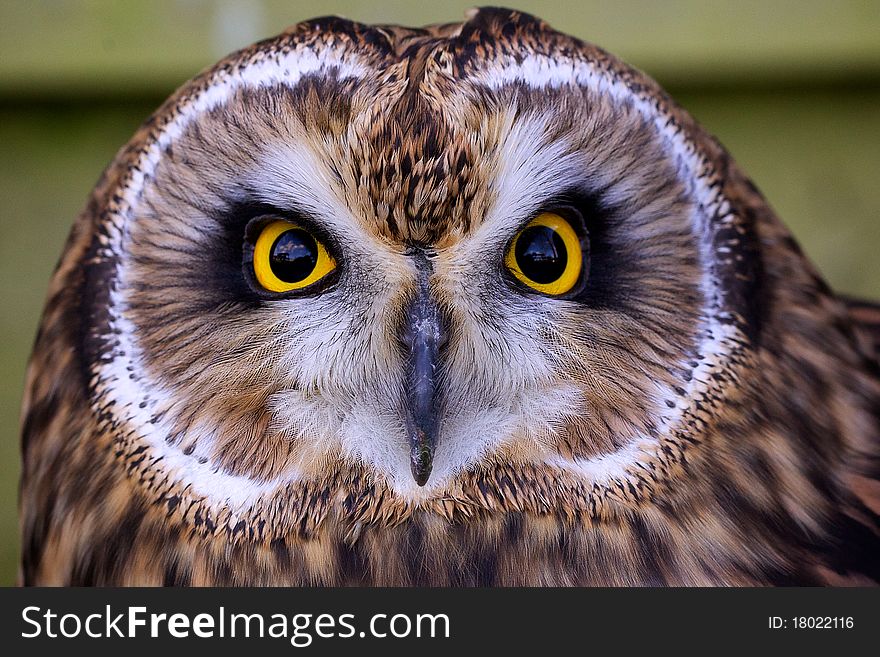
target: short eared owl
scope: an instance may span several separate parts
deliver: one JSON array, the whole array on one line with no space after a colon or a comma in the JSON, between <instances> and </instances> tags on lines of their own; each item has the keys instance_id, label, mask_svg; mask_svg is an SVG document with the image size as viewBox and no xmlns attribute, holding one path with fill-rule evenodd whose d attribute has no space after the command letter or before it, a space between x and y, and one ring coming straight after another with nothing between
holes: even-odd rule
<instances>
[{"instance_id":1,"label":"short eared owl","mask_svg":"<svg viewBox=\"0 0 880 657\"><path fill-rule=\"evenodd\" d=\"M868 583L880 578L880 372L880 310L836 297L730 155L651 80L610 55L522 13L493 9L475 11L462 23L411 29L322 17L234 54L183 86L143 125L102 176L73 230L54 276L29 371L23 413L22 580L26 584L711 585Z\"/></svg>"}]
</instances>

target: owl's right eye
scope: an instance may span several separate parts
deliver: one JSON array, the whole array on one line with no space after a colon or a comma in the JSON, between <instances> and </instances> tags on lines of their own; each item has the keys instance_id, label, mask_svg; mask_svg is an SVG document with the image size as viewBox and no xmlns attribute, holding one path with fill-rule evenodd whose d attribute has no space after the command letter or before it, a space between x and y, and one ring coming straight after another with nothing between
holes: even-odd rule
<instances>
[{"instance_id":1,"label":"owl's right eye","mask_svg":"<svg viewBox=\"0 0 880 657\"><path fill-rule=\"evenodd\" d=\"M267 291L280 293L303 289L321 280L336 268L336 263L322 242L304 228L294 223L284 220L275 220L265 225L261 230L254 246L253 257L253 272L258 283Z\"/></svg>"}]
</instances>

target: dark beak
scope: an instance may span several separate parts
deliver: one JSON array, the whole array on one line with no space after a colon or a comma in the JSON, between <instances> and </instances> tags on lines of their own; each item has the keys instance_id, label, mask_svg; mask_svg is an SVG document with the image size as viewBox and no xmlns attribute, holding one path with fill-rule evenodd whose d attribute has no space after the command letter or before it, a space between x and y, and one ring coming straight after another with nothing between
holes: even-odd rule
<instances>
[{"instance_id":1,"label":"dark beak","mask_svg":"<svg viewBox=\"0 0 880 657\"><path fill-rule=\"evenodd\" d=\"M431 271L430 264L424 254L418 253L416 257L420 272L419 287L416 296L410 301L404 322L402 341L406 350L407 367L406 392L406 428L409 440L411 457L411 471L417 484L422 487L428 480L432 470L437 434L435 404L438 370L438 356L441 333L440 311L429 292L428 279Z\"/></svg>"}]
</instances>

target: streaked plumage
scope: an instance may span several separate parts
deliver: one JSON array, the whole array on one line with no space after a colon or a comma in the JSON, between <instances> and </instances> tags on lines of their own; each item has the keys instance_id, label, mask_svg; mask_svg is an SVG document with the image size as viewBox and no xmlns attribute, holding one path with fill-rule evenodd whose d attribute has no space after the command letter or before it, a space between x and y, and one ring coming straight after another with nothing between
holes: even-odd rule
<instances>
[{"instance_id":1,"label":"streaked plumage","mask_svg":"<svg viewBox=\"0 0 880 657\"><path fill-rule=\"evenodd\" d=\"M416 29L363 25L336 18L315 19L231 56L181 88L149 119L108 168L74 227L52 284L28 375L23 417L22 582L29 584L707 585L868 583L880 580L880 377L878 309L836 297L731 157L651 80L607 54L522 13L491 9L472 13L464 23ZM505 249L531 217L562 205L583 216L588 238L583 289L559 299L524 289L504 269ZM320 291L281 298L254 287L246 247L254 218L281 214L294 218L333 250L336 268ZM431 319L439 337L424 356L438 367L431 383L433 457L416 464L412 404L415 343L413 314Z\"/></svg>"}]
</instances>

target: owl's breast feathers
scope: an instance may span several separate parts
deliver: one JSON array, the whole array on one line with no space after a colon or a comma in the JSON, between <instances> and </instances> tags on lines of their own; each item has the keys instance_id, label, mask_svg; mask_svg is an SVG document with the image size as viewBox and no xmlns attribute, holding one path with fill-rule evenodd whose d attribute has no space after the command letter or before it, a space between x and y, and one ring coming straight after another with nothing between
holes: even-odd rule
<instances>
[{"instance_id":1,"label":"owl's breast feathers","mask_svg":"<svg viewBox=\"0 0 880 657\"><path fill-rule=\"evenodd\" d=\"M650 457L620 466L621 475L602 479L594 474L613 470L626 451L592 462L590 472L571 461L505 460L503 449L421 498L402 497L365 464L350 460L325 464L323 474L284 484L238 508L222 507L177 478L95 390L110 383L96 375L102 363L124 348L96 330L116 291L112 263L99 255L111 240L105 219L153 132L169 122L166 113L150 120L106 173L75 226L55 274L27 376L22 429L23 470L21 488L22 584L240 584L408 585L859 584L880 582L880 308L839 299L823 282L757 191L716 144L646 78L595 48L551 31L545 24L517 12L481 10L464 24L418 30L390 27L372 29L333 18L300 25L283 37L288 40L321 28L337 48L383 47L424 67L425 45L448 38L460 39L459 60L439 58L430 65L452 75L473 58L511 57L552 44L562 58L582 52L623 81L630 93L664 110L664 122L687 137L689 149L705 158L705 175L740 222L720 237L747 247L711 265L730 284L718 302L729 304L732 335L722 363L707 370L706 382L676 425L648 437L657 447ZM185 89L163 111L173 113L189 98ZM221 63L212 74L222 81L235 66ZM238 56L263 61L260 50ZM438 226L427 220L425 236ZM125 373L135 383L142 372Z\"/></svg>"},{"instance_id":2,"label":"owl's breast feathers","mask_svg":"<svg viewBox=\"0 0 880 657\"><path fill-rule=\"evenodd\" d=\"M849 298L843 299L848 307L850 316L856 333L862 341L862 349L869 359L873 353L873 362L880 362L880 304Z\"/></svg>"}]
</instances>

